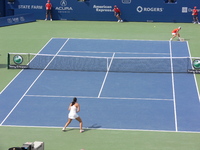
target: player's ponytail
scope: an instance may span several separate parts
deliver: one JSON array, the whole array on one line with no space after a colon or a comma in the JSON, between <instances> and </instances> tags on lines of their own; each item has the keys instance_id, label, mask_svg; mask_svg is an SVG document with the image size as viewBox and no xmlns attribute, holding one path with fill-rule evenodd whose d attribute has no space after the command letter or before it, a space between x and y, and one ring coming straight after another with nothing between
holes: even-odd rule
<instances>
[{"instance_id":1,"label":"player's ponytail","mask_svg":"<svg viewBox=\"0 0 200 150\"><path fill-rule=\"evenodd\" d=\"M77 102L77 98L75 97L74 96L71 106L72 106Z\"/></svg>"}]
</instances>

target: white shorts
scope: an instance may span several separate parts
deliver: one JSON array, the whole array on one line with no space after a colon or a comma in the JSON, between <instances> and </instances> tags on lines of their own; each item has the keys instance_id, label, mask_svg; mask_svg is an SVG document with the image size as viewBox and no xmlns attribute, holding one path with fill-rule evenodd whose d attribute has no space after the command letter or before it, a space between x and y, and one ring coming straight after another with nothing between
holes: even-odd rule
<instances>
[{"instance_id":1,"label":"white shorts","mask_svg":"<svg viewBox=\"0 0 200 150\"><path fill-rule=\"evenodd\" d=\"M76 113L77 114L73 114L69 113L68 116L69 119L75 119L79 117L80 116Z\"/></svg>"},{"instance_id":2,"label":"white shorts","mask_svg":"<svg viewBox=\"0 0 200 150\"><path fill-rule=\"evenodd\" d=\"M172 35L176 35L176 33L172 33Z\"/></svg>"}]
</instances>

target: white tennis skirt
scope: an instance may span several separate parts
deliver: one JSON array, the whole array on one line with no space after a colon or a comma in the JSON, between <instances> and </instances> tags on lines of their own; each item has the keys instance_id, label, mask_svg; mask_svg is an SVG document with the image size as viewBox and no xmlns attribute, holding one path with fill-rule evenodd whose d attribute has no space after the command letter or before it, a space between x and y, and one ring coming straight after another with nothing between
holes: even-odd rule
<instances>
[{"instance_id":1,"label":"white tennis skirt","mask_svg":"<svg viewBox=\"0 0 200 150\"><path fill-rule=\"evenodd\" d=\"M75 119L79 117L80 116L76 113L77 114L73 114L69 113L68 116L68 118L73 119Z\"/></svg>"}]
</instances>

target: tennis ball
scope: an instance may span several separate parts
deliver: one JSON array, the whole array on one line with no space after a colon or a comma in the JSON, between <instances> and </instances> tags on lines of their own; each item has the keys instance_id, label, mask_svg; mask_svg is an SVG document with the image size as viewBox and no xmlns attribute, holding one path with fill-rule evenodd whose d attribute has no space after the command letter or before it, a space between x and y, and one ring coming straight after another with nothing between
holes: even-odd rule
<instances>
[{"instance_id":1,"label":"tennis ball","mask_svg":"<svg viewBox=\"0 0 200 150\"><path fill-rule=\"evenodd\" d=\"M155 25L154 28L156 27Z\"/></svg>"}]
</instances>

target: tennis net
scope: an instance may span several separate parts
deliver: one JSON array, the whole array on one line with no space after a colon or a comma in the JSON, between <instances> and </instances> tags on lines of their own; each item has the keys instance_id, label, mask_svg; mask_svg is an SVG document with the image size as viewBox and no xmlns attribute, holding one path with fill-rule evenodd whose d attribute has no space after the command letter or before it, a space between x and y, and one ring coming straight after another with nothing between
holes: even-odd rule
<instances>
[{"instance_id":1,"label":"tennis net","mask_svg":"<svg viewBox=\"0 0 200 150\"><path fill-rule=\"evenodd\" d=\"M111 57L97 57L85 56L63 55L54 55L44 54L22 53L8 53L8 69L36 69L55 70L78 71L95 71L108 72L106 71L113 72L133 72L137 73L141 72L158 73L172 73L170 72L179 73L183 73L190 72L195 69L200 69L193 66L193 62L199 60L200 58L192 57L115 57L114 55Z\"/></svg>"}]
</instances>

